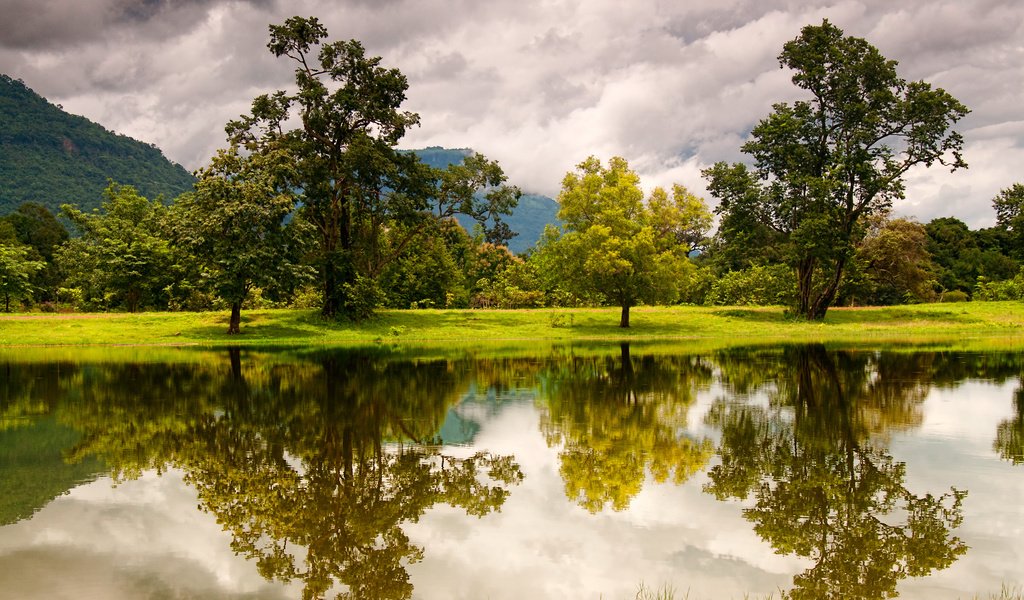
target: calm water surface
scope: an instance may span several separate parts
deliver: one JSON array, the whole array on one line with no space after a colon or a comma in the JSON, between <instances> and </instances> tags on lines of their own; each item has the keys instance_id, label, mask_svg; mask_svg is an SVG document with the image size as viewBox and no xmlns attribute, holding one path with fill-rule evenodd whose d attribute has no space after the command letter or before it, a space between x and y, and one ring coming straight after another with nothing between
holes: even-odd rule
<instances>
[{"instance_id":1,"label":"calm water surface","mask_svg":"<svg viewBox=\"0 0 1024 600\"><path fill-rule=\"evenodd\" d=\"M714 599L786 593L791 598L969 598L1024 584L1024 354L835 350L814 346L667 354L624 345L601 348L556 347L523 357L412 358L396 349L333 352L147 351L52 361L0 355L0 598L422 598L426 599L633 598L639 585L674 587L679 598Z\"/></svg>"}]
</instances>

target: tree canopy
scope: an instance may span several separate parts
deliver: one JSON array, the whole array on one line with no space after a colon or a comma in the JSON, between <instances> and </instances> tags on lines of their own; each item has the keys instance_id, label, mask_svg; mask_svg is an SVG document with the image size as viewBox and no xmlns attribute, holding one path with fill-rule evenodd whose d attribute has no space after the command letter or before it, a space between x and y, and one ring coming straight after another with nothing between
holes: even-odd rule
<instances>
[{"instance_id":1,"label":"tree canopy","mask_svg":"<svg viewBox=\"0 0 1024 600\"><path fill-rule=\"evenodd\" d=\"M620 327L629 327L629 309L639 303L672 302L678 297L680 281L688 264L686 256L698 231L706 230L709 214L694 203L682 186L675 187L672 201L662 189L653 190L651 202L645 204L638 176L621 156L612 158L606 168L596 157L590 157L565 176L559 196L561 228L548 227L537 256L542 272L579 296L601 299L621 307Z\"/></svg>"},{"instance_id":2,"label":"tree canopy","mask_svg":"<svg viewBox=\"0 0 1024 600\"><path fill-rule=\"evenodd\" d=\"M782 259L794 269L798 283L797 314L809 319L821 319L834 300L856 243L864 234L864 219L889 208L894 199L903 198L903 176L912 166L939 163L954 169L967 167L960 153L964 140L951 127L970 111L947 92L922 81L908 82L897 75L896 62L885 58L865 40L847 35L826 20L821 25L804 27L799 37L785 44L779 59L780 65L793 71L792 82L811 96L808 100L775 104L772 113L756 125L742 150L753 158L755 168L719 163L705 171L711 193L721 201L716 211L721 215L720 235L726 244L749 242L753 231L760 242L780 246Z\"/></svg>"}]
</instances>

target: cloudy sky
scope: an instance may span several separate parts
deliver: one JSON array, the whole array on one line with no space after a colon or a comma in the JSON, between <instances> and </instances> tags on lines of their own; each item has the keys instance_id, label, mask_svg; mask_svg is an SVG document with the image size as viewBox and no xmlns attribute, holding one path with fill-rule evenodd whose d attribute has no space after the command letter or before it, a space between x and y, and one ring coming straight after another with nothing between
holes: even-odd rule
<instances>
[{"instance_id":1,"label":"cloudy sky","mask_svg":"<svg viewBox=\"0 0 1024 600\"><path fill-rule=\"evenodd\" d=\"M900 75L943 87L974 111L957 127L965 135L969 170L951 173L940 167L909 173L907 199L896 206L897 212L926 221L938 216L957 216L976 228L994 224L991 199L999 190L1024 179L1024 106L1024 3L1001 0L634 0L629 3L605 0L0 0L0 72L22 79L38 93L113 130L160 146L168 157L194 170L224 144L223 123L246 111L253 96L290 85L292 66L266 51L267 27L292 15L319 16L334 39L358 38L388 66L399 67L411 81L406 108L421 114L422 125L407 136L402 147L471 147L501 162L513 181L526 190L556 196L562 175L588 155L626 157L648 187L678 182L703 193L700 169L719 160L742 160L738 149L751 127L768 113L772 103L800 97L776 59L783 43L797 35L801 27L827 18L849 34L865 38L900 65Z\"/></svg>"}]
</instances>

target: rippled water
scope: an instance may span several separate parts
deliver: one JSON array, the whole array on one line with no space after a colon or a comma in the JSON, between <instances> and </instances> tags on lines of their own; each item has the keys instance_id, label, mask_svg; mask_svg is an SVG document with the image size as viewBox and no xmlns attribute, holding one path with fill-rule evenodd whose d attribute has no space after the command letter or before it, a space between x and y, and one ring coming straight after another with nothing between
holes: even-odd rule
<instances>
[{"instance_id":1,"label":"rippled water","mask_svg":"<svg viewBox=\"0 0 1024 600\"><path fill-rule=\"evenodd\" d=\"M133 351L63 360L18 356L0 356L0 598L304 598L633 598L640 584L674 587L678 599L790 596L794 598L969 598L1024 584L1024 389L1024 354L845 350L813 346L732 349L703 354L625 346L549 348L510 356L464 350L442 358L389 348L357 351Z\"/></svg>"}]
</instances>

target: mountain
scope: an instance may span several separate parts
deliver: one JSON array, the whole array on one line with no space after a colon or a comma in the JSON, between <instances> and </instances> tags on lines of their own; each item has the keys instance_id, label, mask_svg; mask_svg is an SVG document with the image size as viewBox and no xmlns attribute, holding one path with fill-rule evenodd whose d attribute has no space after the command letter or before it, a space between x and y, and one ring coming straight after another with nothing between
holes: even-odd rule
<instances>
[{"instance_id":1,"label":"mountain","mask_svg":"<svg viewBox=\"0 0 1024 600\"><path fill-rule=\"evenodd\" d=\"M512 215L502 218L514 232L519 234L509 242L509 248L513 253L520 254L535 245L547 224L559 224L557 214L559 207L556 201L549 197L541 195L524 193ZM461 163L464 158L473 152L469 149L449 149L438 147L429 147L412 151L425 163L435 168L445 168L451 164ZM467 217L460 216L456 218L464 228L471 231L475 221Z\"/></svg>"},{"instance_id":2,"label":"mountain","mask_svg":"<svg viewBox=\"0 0 1024 600\"><path fill-rule=\"evenodd\" d=\"M191 189L195 179L182 166L168 161L156 147L110 131L86 118L67 113L30 89L22 81L0 74L0 216L12 213L25 201L38 202L56 213L62 203L73 204L87 212L100 206L108 180L135 187L144 196L151 199L161 195L168 201ZM509 242L510 249L518 255L536 244L546 224L557 224L558 203L543 195L523 194L513 214L504 219L518 235ZM473 150L430 147L413 151L425 163L438 168L461 162ZM464 217L458 220L468 231L476 222Z\"/></svg>"},{"instance_id":3,"label":"mountain","mask_svg":"<svg viewBox=\"0 0 1024 600\"><path fill-rule=\"evenodd\" d=\"M155 198L161 195L168 201L191 188L195 179L183 167L168 160L156 147L110 131L83 117L69 114L37 94L20 81L0 74L0 216L11 213L25 201L39 202L55 212L64 203L74 204L87 211L100 205L108 179L135 187L144 197Z\"/></svg>"}]
</instances>

